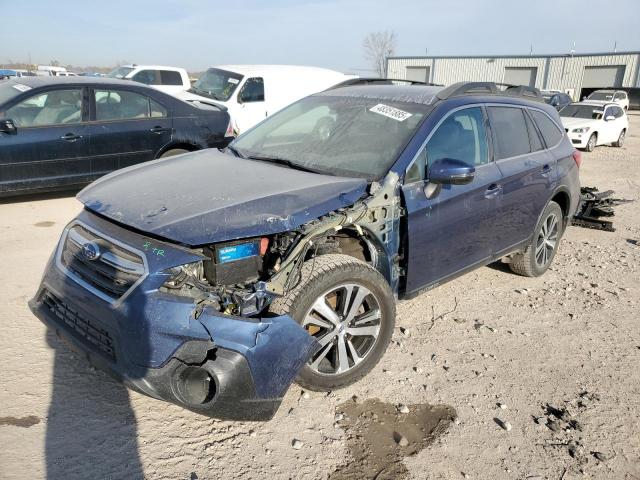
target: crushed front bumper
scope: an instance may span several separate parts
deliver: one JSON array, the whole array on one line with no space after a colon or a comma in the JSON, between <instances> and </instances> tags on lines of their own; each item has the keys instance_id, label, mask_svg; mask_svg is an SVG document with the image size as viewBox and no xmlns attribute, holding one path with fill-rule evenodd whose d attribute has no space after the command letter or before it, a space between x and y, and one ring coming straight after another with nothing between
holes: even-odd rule
<instances>
[{"instance_id":1,"label":"crushed front bumper","mask_svg":"<svg viewBox=\"0 0 640 480\"><path fill-rule=\"evenodd\" d=\"M132 249L151 243L163 252L162 257L145 250L145 273L133 288L115 302L97 295L60 265L60 255L69 227L65 230L59 246L49 262L37 294L29 303L32 312L75 350L83 355L92 365L105 371L130 388L155 398L171 402L205 415L223 419L242 420L268 420L274 415L295 376L317 347L317 342L289 316L246 318L226 316L210 307L198 308L194 299L163 292L160 287L168 277L164 271L173 266L193 261L194 255L191 251L139 235L117 226L85 211L70 226L77 222L109 238L117 238L121 245L130 245Z\"/></svg>"}]
</instances>

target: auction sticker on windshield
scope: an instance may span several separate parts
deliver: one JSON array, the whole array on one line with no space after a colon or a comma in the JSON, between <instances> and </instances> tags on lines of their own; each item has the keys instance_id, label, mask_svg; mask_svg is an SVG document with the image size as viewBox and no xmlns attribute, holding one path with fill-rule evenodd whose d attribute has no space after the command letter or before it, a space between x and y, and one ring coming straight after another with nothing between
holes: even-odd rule
<instances>
[{"instance_id":1,"label":"auction sticker on windshield","mask_svg":"<svg viewBox=\"0 0 640 480\"><path fill-rule=\"evenodd\" d=\"M12 86L17 90L22 91L20 92L25 92L32 89L28 86L23 84L16 84Z\"/></svg>"},{"instance_id":2,"label":"auction sticker on windshield","mask_svg":"<svg viewBox=\"0 0 640 480\"><path fill-rule=\"evenodd\" d=\"M379 104L369 109L369 111L380 114L389 118L399 121L403 121L412 116L412 114L396 108L383 104Z\"/></svg>"}]
</instances>

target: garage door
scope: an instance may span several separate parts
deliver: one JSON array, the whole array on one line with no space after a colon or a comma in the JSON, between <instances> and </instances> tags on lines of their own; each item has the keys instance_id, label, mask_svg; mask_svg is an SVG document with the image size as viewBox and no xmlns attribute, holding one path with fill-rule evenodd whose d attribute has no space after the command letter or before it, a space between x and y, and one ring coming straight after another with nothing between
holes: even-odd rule
<instances>
[{"instance_id":1,"label":"garage door","mask_svg":"<svg viewBox=\"0 0 640 480\"><path fill-rule=\"evenodd\" d=\"M412 67L408 66L406 69L406 78L407 80L423 82L429 82L430 71L430 67Z\"/></svg>"},{"instance_id":2,"label":"garage door","mask_svg":"<svg viewBox=\"0 0 640 480\"><path fill-rule=\"evenodd\" d=\"M535 85L537 74L537 67L505 67L504 83L515 85L523 85L533 87L535 87Z\"/></svg>"},{"instance_id":3,"label":"garage door","mask_svg":"<svg viewBox=\"0 0 640 480\"><path fill-rule=\"evenodd\" d=\"M622 84L625 72L625 65L617 65L614 66L585 67L582 85L582 88L620 87L622 86Z\"/></svg>"}]
</instances>

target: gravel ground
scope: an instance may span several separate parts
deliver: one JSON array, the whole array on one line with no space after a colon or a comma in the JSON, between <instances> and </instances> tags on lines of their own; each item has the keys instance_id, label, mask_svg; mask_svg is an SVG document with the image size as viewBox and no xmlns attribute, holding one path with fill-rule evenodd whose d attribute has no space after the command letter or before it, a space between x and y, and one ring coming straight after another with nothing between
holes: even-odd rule
<instances>
[{"instance_id":1,"label":"gravel ground","mask_svg":"<svg viewBox=\"0 0 640 480\"><path fill-rule=\"evenodd\" d=\"M0 389L0 478L143 478L156 479L263 478L328 478L350 461L349 446L357 435L334 416L348 402L375 401L408 405L411 413L426 411L424 404L433 405L433 411L455 411L456 419L421 450L402 447L412 453L402 460L405 478L550 479L592 478L640 480L640 331L638 309L640 298L640 244L640 187L640 115L631 115L631 133L624 148L598 147L595 152L583 154L582 184L616 191L617 196L637 201L616 208L615 233L569 227L551 271L538 279L515 276L499 265L483 268L398 306L397 328L393 342L380 364L361 383L330 394L304 392L293 384L275 418L266 424L216 421L126 390L59 343L29 311L26 303L36 290L44 266L64 226L81 207L73 197L58 196L0 204L2 244L0 248L0 322L3 327L0 343L4 367Z\"/></svg>"}]
</instances>

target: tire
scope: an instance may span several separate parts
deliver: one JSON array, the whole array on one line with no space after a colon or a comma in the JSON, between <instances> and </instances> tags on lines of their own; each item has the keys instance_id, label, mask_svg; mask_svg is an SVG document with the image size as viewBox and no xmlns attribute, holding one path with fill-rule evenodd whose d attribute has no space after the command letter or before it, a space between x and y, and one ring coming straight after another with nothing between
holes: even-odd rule
<instances>
[{"instance_id":1,"label":"tire","mask_svg":"<svg viewBox=\"0 0 640 480\"><path fill-rule=\"evenodd\" d=\"M295 381L301 386L314 391L327 391L351 385L365 376L380 360L387 348L393 333L395 322L395 298L385 278L371 266L351 256L339 254L327 254L308 260L302 265L300 282L289 293L273 302L269 311L280 314L289 314L321 343L321 347L303 367ZM351 304L351 308L345 308L345 304Z\"/></svg>"},{"instance_id":2,"label":"tire","mask_svg":"<svg viewBox=\"0 0 640 480\"><path fill-rule=\"evenodd\" d=\"M189 150L177 148L176 149L172 149L168 150L162 154L159 158L163 158L170 157L177 155L190 152L189 151Z\"/></svg>"},{"instance_id":3,"label":"tire","mask_svg":"<svg viewBox=\"0 0 640 480\"><path fill-rule=\"evenodd\" d=\"M509 265L512 271L517 274L528 277L536 277L544 274L551 264L559 246L563 231L563 214L559 205L551 200L546 207L537 226L530 245L527 246L524 252L513 257Z\"/></svg>"},{"instance_id":4,"label":"tire","mask_svg":"<svg viewBox=\"0 0 640 480\"><path fill-rule=\"evenodd\" d=\"M616 147L622 147L624 143L626 134L626 129L623 129L620 134L617 141L613 143L613 146Z\"/></svg>"},{"instance_id":5,"label":"tire","mask_svg":"<svg viewBox=\"0 0 640 480\"><path fill-rule=\"evenodd\" d=\"M585 148L586 152L591 152L595 149L597 141L597 135L598 134L594 133L589 137L589 139Z\"/></svg>"}]
</instances>

